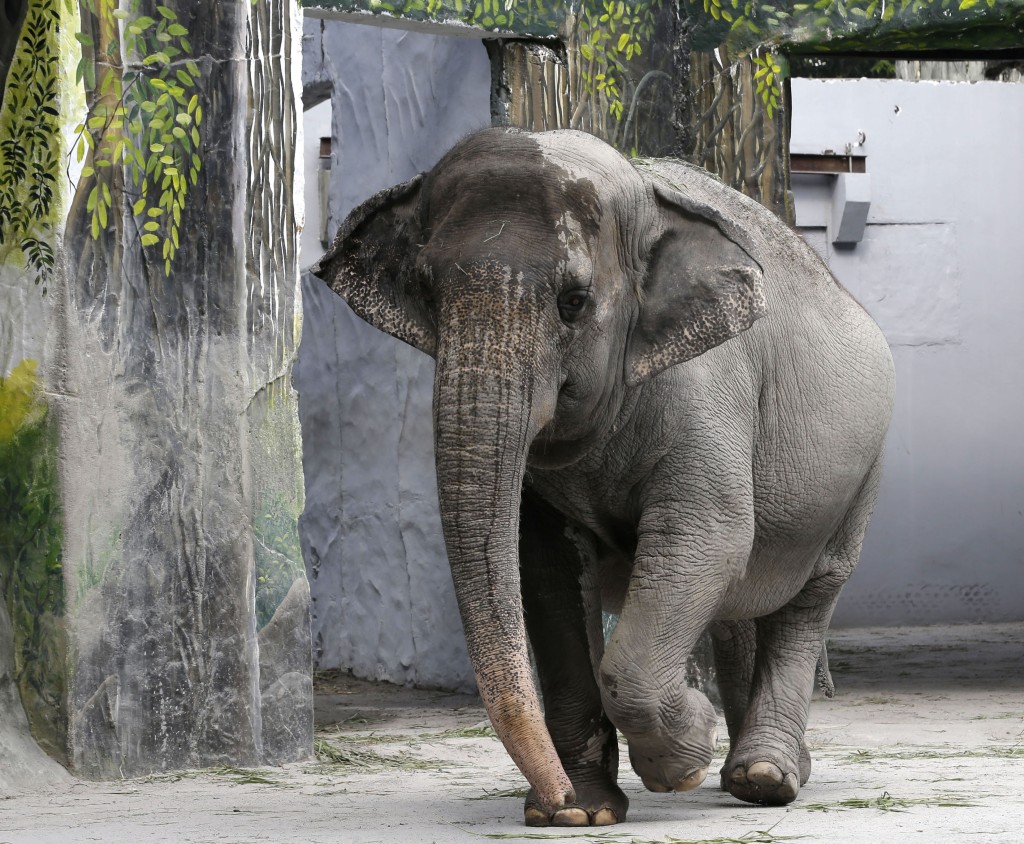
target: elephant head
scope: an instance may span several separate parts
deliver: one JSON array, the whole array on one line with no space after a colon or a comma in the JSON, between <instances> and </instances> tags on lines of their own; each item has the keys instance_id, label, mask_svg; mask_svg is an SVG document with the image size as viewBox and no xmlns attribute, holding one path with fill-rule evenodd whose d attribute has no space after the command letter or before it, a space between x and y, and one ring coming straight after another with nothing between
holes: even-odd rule
<instances>
[{"instance_id":1,"label":"elephant head","mask_svg":"<svg viewBox=\"0 0 1024 844\"><path fill-rule=\"evenodd\" d=\"M517 520L526 464L550 468L570 464L609 428L632 392L658 372L694 357L747 329L762 313L761 273L734 224L712 209L650 179L607 145L579 132L529 133L491 128L462 140L428 173L377 195L352 212L315 271L367 322L437 358L434 405L436 463L442 523L467 643L482 699L499 736L543 803L554 811L574 795L548 735L532 683L519 587Z\"/></svg>"}]
</instances>

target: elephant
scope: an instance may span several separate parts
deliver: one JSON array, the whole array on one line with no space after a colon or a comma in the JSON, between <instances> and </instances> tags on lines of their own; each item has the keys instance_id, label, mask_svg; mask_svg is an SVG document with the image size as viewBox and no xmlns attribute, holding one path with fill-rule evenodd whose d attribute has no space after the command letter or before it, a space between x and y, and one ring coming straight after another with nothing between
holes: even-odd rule
<instances>
[{"instance_id":1,"label":"elephant","mask_svg":"<svg viewBox=\"0 0 1024 844\"><path fill-rule=\"evenodd\" d=\"M625 821L629 801L618 784L618 729L644 787L655 792L687 791L705 780L716 744L716 714L705 695L685 683L685 659L706 629L710 633L730 745L720 785L742 801L778 806L794 800L811 772L805 733L816 667L837 596L856 564L879 484L883 443L893 406L894 374L890 351L877 325L801 238L769 211L697 167L674 160L630 160L591 135L567 130L538 133L491 127L462 139L430 171L373 196L350 214L314 271L365 321L434 357L434 443L441 522L471 662L484 706L499 738L530 784L524 811L527 825L602 825ZM605 643L602 610L619 616ZM535 688L529 641L544 707Z\"/></svg>"}]
</instances>

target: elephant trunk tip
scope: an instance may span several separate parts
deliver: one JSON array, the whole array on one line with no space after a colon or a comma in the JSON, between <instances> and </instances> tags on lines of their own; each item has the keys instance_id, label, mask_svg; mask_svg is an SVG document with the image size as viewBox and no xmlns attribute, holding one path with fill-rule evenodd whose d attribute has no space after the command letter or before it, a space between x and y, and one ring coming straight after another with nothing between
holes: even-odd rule
<instances>
[{"instance_id":1,"label":"elephant trunk tip","mask_svg":"<svg viewBox=\"0 0 1024 844\"><path fill-rule=\"evenodd\" d=\"M536 801L550 815L576 801L575 790L560 761L551 740L532 689L525 695L510 695L506 693L489 694L490 690L486 684L481 684L478 676L482 697L498 736L514 761L531 785Z\"/></svg>"}]
</instances>

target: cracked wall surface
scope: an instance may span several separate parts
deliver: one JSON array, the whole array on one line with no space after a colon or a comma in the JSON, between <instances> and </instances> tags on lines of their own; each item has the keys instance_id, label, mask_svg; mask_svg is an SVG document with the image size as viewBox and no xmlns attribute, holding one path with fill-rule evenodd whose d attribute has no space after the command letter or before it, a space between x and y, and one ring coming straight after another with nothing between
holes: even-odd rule
<instances>
[{"instance_id":1,"label":"cracked wall surface","mask_svg":"<svg viewBox=\"0 0 1024 844\"><path fill-rule=\"evenodd\" d=\"M314 653L318 666L350 668L358 676L431 687L470 689L473 681L451 583L438 514L432 443L432 359L368 326L317 279L303 279L304 330L295 377L302 423L307 501L300 530L312 593ZM485 49L479 41L381 29L332 21L305 21L303 82L307 91L329 87L334 111L329 230L332 234L350 210L372 194L430 168L460 136L490 124L490 71ZM304 267L317 256L303 256Z\"/></svg>"}]
</instances>

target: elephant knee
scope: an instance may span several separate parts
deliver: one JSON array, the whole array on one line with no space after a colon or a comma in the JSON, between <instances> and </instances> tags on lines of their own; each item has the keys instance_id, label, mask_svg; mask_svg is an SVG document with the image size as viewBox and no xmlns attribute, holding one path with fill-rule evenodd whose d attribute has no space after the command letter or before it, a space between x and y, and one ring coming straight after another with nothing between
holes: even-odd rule
<instances>
[{"instance_id":1,"label":"elephant knee","mask_svg":"<svg viewBox=\"0 0 1024 844\"><path fill-rule=\"evenodd\" d=\"M622 648L609 647L602 660L598 674L603 706L610 719L620 730L628 731L632 728L642 730L648 729L658 721L661 702L658 690L660 685L644 660L636 658L635 654L626 654Z\"/></svg>"},{"instance_id":2,"label":"elephant knee","mask_svg":"<svg viewBox=\"0 0 1024 844\"><path fill-rule=\"evenodd\" d=\"M609 647L601 663L599 677L603 705L609 718L616 727L631 739L669 734L679 736L690 733L696 727L701 735L707 732L709 717L712 728L715 721L714 710L703 694L688 687L681 661L679 670L670 672L635 653L630 653L622 648Z\"/></svg>"}]
</instances>

